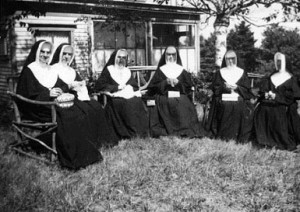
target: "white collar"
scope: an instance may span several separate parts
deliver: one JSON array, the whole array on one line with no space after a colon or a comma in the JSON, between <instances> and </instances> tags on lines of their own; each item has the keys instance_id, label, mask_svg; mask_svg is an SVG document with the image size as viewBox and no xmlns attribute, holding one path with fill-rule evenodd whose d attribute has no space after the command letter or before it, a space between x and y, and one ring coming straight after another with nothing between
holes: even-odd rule
<instances>
[{"instance_id":1,"label":"white collar","mask_svg":"<svg viewBox=\"0 0 300 212\"><path fill-rule=\"evenodd\" d=\"M51 68L58 74L59 78L63 80L66 84L69 84L75 81L76 75L76 73L74 69L67 65L62 63L57 63L51 66Z\"/></svg>"},{"instance_id":2,"label":"white collar","mask_svg":"<svg viewBox=\"0 0 300 212\"><path fill-rule=\"evenodd\" d=\"M116 68L114 65L111 65L107 67L110 74L114 81L118 83L120 85L126 85L126 84L131 77L131 72L129 68L125 67L121 69Z\"/></svg>"},{"instance_id":3,"label":"white collar","mask_svg":"<svg viewBox=\"0 0 300 212\"><path fill-rule=\"evenodd\" d=\"M184 69L183 67L175 63L170 63L166 64L160 67L161 70L167 78L170 78L174 79L178 77L182 72Z\"/></svg>"},{"instance_id":4,"label":"white collar","mask_svg":"<svg viewBox=\"0 0 300 212\"><path fill-rule=\"evenodd\" d=\"M38 62L34 62L28 65L28 66L37 80L38 80L40 84L49 89L53 87L56 84L58 77L57 73L51 69L49 65L43 66Z\"/></svg>"},{"instance_id":5,"label":"white collar","mask_svg":"<svg viewBox=\"0 0 300 212\"><path fill-rule=\"evenodd\" d=\"M287 81L287 80L291 78L291 74L287 72L278 73L280 72L274 74L270 77L271 81L275 87L277 87Z\"/></svg>"},{"instance_id":6,"label":"white collar","mask_svg":"<svg viewBox=\"0 0 300 212\"><path fill-rule=\"evenodd\" d=\"M236 84L240 78L241 78L244 73L244 70L238 67L231 68L225 67L220 70L220 73L222 77L229 85L236 86Z\"/></svg>"}]
</instances>

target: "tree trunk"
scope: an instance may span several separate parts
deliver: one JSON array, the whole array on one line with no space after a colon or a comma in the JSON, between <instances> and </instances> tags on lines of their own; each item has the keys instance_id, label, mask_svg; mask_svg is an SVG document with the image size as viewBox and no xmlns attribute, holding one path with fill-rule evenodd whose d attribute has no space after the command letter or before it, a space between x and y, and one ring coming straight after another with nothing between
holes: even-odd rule
<instances>
[{"instance_id":1,"label":"tree trunk","mask_svg":"<svg viewBox=\"0 0 300 212\"><path fill-rule=\"evenodd\" d=\"M214 24L214 28L216 37L215 46L216 51L215 62L216 66L221 67L222 61L227 49L227 38L229 22L229 18L225 18L224 17L220 18L217 18Z\"/></svg>"}]
</instances>

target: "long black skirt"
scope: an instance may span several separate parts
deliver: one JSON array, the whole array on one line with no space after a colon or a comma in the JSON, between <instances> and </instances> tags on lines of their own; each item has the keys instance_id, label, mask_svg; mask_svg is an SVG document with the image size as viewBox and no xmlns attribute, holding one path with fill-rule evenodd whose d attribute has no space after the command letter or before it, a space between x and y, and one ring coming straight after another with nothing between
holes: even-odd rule
<instances>
[{"instance_id":1,"label":"long black skirt","mask_svg":"<svg viewBox=\"0 0 300 212\"><path fill-rule=\"evenodd\" d=\"M176 136L189 137L199 137L204 135L204 130L197 117L197 113L195 107L191 101L186 95L182 95L177 98L170 98L163 96L158 95L155 99L155 106L150 109L150 131L152 136L154 137L172 135Z\"/></svg>"},{"instance_id":2,"label":"long black skirt","mask_svg":"<svg viewBox=\"0 0 300 212\"><path fill-rule=\"evenodd\" d=\"M89 106L85 105L84 103L79 101L75 101L74 105L69 108L57 108L57 121L58 125L57 132L57 138L56 142L57 146L58 158L61 166L71 169L78 169L99 161L103 159L101 154L98 149L98 133L93 126L91 120L89 120L90 111Z\"/></svg>"},{"instance_id":3,"label":"long black skirt","mask_svg":"<svg viewBox=\"0 0 300 212\"><path fill-rule=\"evenodd\" d=\"M109 98L107 104L105 108L108 120L109 120L120 139L126 139L136 137L145 137L149 135L149 122L147 110L141 98L135 97L128 99L120 98Z\"/></svg>"},{"instance_id":4,"label":"long black skirt","mask_svg":"<svg viewBox=\"0 0 300 212\"><path fill-rule=\"evenodd\" d=\"M255 112L254 121L256 141L259 145L272 148L273 147L285 150L294 149L295 147L294 139L290 135L289 126L289 122L287 106L278 104L260 103Z\"/></svg>"},{"instance_id":5,"label":"long black skirt","mask_svg":"<svg viewBox=\"0 0 300 212\"><path fill-rule=\"evenodd\" d=\"M246 101L220 101L216 103L216 107L213 112L215 113L214 117L216 120L216 137L224 140L228 140L232 139L236 141L237 143L241 143L248 142L252 134L253 127L253 123L254 107L248 101L248 105Z\"/></svg>"}]
</instances>

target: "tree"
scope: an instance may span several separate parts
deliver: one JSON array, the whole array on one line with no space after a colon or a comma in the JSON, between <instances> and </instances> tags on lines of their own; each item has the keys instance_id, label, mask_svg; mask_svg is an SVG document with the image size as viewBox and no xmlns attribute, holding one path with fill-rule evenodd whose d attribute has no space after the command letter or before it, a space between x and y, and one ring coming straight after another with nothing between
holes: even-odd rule
<instances>
[{"instance_id":1,"label":"tree","mask_svg":"<svg viewBox=\"0 0 300 212\"><path fill-rule=\"evenodd\" d=\"M201 67L201 72L212 72L212 70L215 70L214 60L215 52L215 47L214 45L216 38L214 34L211 34L209 38L205 39L201 36L200 39L200 49Z\"/></svg>"},{"instance_id":2,"label":"tree","mask_svg":"<svg viewBox=\"0 0 300 212\"><path fill-rule=\"evenodd\" d=\"M227 48L230 49L235 50L239 56L239 58L238 58L241 62L240 64L242 68L248 72L254 72L256 65L256 57L257 57L255 53L256 51L255 44L256 40L254 38L254 33L250 31L250 28L248 24L247 26L245 21L243 21L238 25L236 25L234 29L230 31L227 37Z\"/></svg>"},{"instance_id":3,"label":"tree","mask_svg":"<svg viewBox=\"0 0 300 212\"><path fill-rule=\"evenodd\" d=\"M297 15L300 10L300 0L181 0L182 4L189 5L195 8L200 12L207 15L207 20L214 17L214 24L216 40L215 44L216 48L216 52L215 61L216 65L221 66L223 56L226 51L226 39L228 31L228 27L230 22L230 17L239 17L252 24L251 20L248 15L251 6L264 6L268 8L275 4L281 4L284 14L286 18L293 18L299 20L300 19ZM265 17L266 21L270 21L278 15L274 13ZM169 2L169 0L153 0L160 4Z\"/></svg>"},{"instance_id":4,"label":"tree","mask_svg":"<svg viewBox=\"0 0 300 212\"><path fill-rule=\"evenodd\" d=\"M299 31L298 29L292 30L287 30L282 27L280 27L276 25L270 27L268 27L264 33L263 32L264 38L262 42L262 47L266 53L265 54L263 59L266 61L273 61L274 54L277 52L281 52L286 55L287 59L287 68L296 75L300 75L300 62L299 58L300 52L300 36Z\"/></svg>"}]
</instances>

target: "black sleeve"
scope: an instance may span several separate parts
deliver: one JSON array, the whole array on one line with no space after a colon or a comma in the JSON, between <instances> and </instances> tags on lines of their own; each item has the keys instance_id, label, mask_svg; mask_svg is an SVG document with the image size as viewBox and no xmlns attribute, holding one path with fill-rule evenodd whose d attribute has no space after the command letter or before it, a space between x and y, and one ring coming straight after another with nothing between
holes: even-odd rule
<instances>
[{"instance_id":1,"label":"black sleeve","mask_svg":"<svg viewBox=\"0 0 300 212\"><path fill-rule=\"evenodd\" d=\"M108 91L113 93L114 92L118 91L118 85L112 78L109 73L108 69L104 69L100 76L97 80L95 86L95 90L96 92L101 91Z\"/></svg>"},{"instance_id":2,"label":"black sleeve","mask_svg":"<svg viewBox=\"0 0 300 212\"><path fill-rule=\"evenodd\" d=\"M29 68L25 68L22 72L18 82L17 89L17 93L25 97L33 100L44 101L50 101L51 99L50 94L50 90L40 84L33 74L31 70Z\"/></svg>"}]
</instances>

